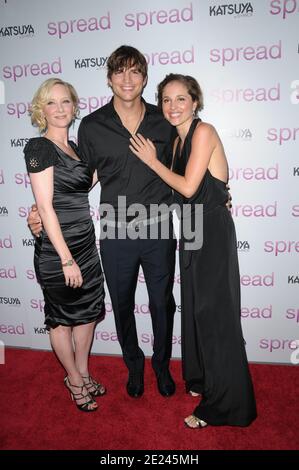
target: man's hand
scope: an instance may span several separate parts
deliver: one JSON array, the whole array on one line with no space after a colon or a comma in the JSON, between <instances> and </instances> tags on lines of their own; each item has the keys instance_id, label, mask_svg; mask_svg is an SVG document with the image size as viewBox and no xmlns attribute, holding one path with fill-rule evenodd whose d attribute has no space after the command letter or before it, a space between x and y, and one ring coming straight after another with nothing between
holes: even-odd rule
<instances>
[{"instance_id":1,"label":"man's hand","mask_svg":"<svg viewBox=\"0 0 299 470\"><path fill-rule=\"evenodd\" d=\"M42 230L42 225L39 213L36 204L32 204L31 210L27 219L27 223L31 231L34 236L39 237Z\"/></svg>"},{"instance_id":2,"label":"man's hand","mask_svg":"<svg viewBox=\"0 0 299 470\"><path fill-rule=\"evenodd\" d=\"M226 187L228 195L228 199L226 203L226 206L229 211L231 211L232 207L232 197L229 191L230 191L230 187L227 183Z\"/></svg>"}]
</instances>

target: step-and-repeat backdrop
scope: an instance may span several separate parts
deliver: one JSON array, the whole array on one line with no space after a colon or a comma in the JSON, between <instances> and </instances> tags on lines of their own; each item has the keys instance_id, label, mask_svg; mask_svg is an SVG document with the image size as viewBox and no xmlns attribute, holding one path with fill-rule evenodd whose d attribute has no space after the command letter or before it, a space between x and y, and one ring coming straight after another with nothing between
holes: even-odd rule
<instances>
[{"instance_id":1,"label":"step-and-repeat backdrop","mask_svg":"<svg viewBox=\"0 0 299 470\"><path fill-rule=\"evenodd\" d=\"M298 362L299 340L299 267L298 260L299 246L298 229L299 207L299 148L299 49L298 40L299 0L259 0L230 2L202 0L125 0L53 0L49 2L37 0L0 0L0 222L0 339L6 345L50 350L49 337L43 323L43 297L33 269L34 240L25 222L33 198L23 156L23 148L30 137L39 135L31 125L28 110L33 94L42 81L50 77L60 77L72 83L79 93L81 118L108 102L112 96L106 78L106 64L108 55L121 44L133 45L145 54L149 67L149 81L144 93L145 100L156 102L156 86L168 72L176 72L195 76L202 86L205 98L205 108L201 118L215 125L223 141L229 161L233 214L237 230L242 292L242 323L249 361L292 363ZM147 355L151 355L153 338L144 277L140 270L135 305L136 319L141 346ZM120 354L110 299L106 294L106 318L97 326L92 352L102 354ZM173 357L180 357L180 276L177 264L174 282L174 290L177 306L173 339ZM94 223L98 224L100 188L98 184L90 194L90 209ZM72 139L76 139L78 122L71 132Z\"/></svg>"}]
</instances>

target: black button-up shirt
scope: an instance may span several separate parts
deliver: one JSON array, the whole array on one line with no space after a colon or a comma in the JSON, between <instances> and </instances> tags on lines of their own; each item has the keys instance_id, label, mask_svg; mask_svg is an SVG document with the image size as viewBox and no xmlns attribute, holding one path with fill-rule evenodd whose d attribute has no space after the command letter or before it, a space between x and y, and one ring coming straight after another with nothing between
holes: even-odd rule
<instances>
[{"instance_id":1,"label":"black button-up shirt","mask_svg":"<svg viewBox=\"0 0 299 470\"><path fill-rule=\"evenodd\" d=\"M129 148L131 134L123 125L113 105L113 98L109 103L84 118L79 126L78 137L79 148L83 159L87 161L92 170L97 169L98 177L101 184L101 203L107 203L117 208L118 196L126 196L127 207L132 204L137 203L147 206L151 204L170 204L172 200L172 191L155 173L132 153ZM171 143L174 132L172 127L164 118L156 106L146 103L143 99L146 109L144 117L139 127L138 132L153 142L157 150L158 159L169 167L171 163L172 147Z\"/></svg>"}]
</instances>

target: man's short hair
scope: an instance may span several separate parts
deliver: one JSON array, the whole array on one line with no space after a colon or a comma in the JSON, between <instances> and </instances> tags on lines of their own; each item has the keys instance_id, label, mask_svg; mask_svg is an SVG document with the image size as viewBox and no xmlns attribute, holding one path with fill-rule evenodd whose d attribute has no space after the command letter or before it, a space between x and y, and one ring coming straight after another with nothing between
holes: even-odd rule
<instances>
[{"instance_id":1,"label":"man's short hair","mask_svg":"<svg viewBox=\"0 0 299 470\"><path fill-rule=\"evenodd\" d=\"M139 51L135 48L127 45L122 45L112 53L108 59L107 65L108 69L107 74L107 78L110 79L113 73L118 72L116 71L127 69L132 67L136 67L138 71L142 74L143 78L147 78L147 62L145 56Z\"/></svg>"}]
</instances>

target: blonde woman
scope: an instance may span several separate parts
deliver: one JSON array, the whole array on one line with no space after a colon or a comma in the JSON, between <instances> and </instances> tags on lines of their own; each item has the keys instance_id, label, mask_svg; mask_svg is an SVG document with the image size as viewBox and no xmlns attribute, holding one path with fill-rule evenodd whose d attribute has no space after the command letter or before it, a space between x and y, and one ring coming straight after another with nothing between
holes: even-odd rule
<instances>
[{"instance_id":1,"label":"blonde woman","mask_svg":"<svg viewBox=\"0 0 299 470\"><path fill-rule=\"evenodd\" d=\"M94 229L89 210L88 191L96 180L88 166L80 157L76 145L68 139L68 128L78 113L78 96L72 85L57 78L52 78L45 81L36 92L32 102L31 113L32 124L38 127L42 137L30 139L24 150L26 164L43 229L35 244L34 262L37 278L42 288L45 301L45 323L50 332L50 338L53 349L66 372L64 382L80 411L91 412L97 410L97 404L94 398L103 395L106 391L105 387L95 381L90 375L88 368L88 359L96 323L102 315L104 297L103 278L101 266L96 247Z\"/></svg>"}]
</instances>

